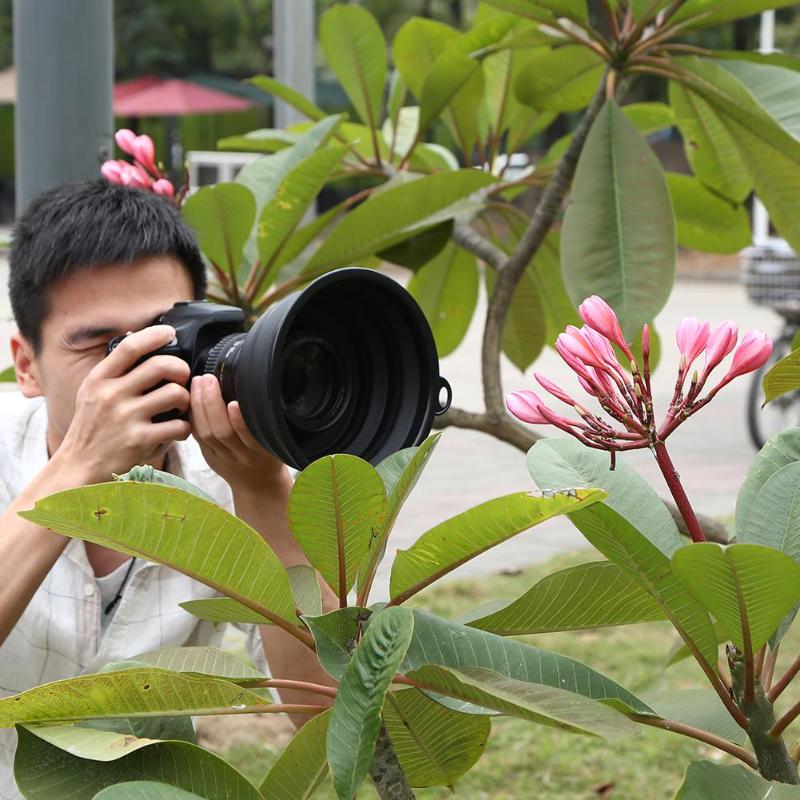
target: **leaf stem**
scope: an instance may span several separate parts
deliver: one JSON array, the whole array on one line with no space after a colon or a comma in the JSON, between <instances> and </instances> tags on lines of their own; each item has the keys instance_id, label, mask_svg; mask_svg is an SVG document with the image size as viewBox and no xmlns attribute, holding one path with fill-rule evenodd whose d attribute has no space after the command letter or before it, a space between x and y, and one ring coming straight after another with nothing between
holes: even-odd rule
<instances>
[{"instance_id":1,"label":"leaf stem","mask_svg":"<svg viewBox=\"0 0 800 800\"><path fill-rule=\"evenodd\" d=\"M769 730L769 736L776 739L781 736L787 727L796 719L800 716L800 699L781 717L777 721L773 727Z\"/></svg>"},{"instance_id":2,"label":"leaf stem","mask_svg":"<svg viewBox=\"0 0 800 800\"><path fill-rule=\"evenodd\" d=\"M656 460L690 534L693 542L704 542L706 538L689 500L682 486L678 473L671 460L663 441L657 441L654 446Z\"/></svg>"},{"instance_id":3,"label":"leaf stem","mask_svg":"<svg viewBox=\"0 0 800 800\"><path fill-rule=\"evenodd\" d=\"M770 702L774 702L797 675L800 670L800 657L799 655L784 674L774 685L768 692L768 698Z\"/></svg>"},{"instance_id":4,"label":"leaf stem","mask_svg":"<svg viewBox=\"0 0 800 800\"><path fill-rule=\"evenodd\" d=\"M337 690L332 687L309 682L285 679L275 679L272 678L254 683L248 683L246 688L260 688L291 689L301 691L306 691L333 698L337 697Z\"/></svg>"},{"instance_id":5,"label":"leaf stem","mask_svg":"<svg viewBox=\"0 0 800 800\"><path fill-rule=\"evenodd\" d=\"M757 769L757 762L755 756L745 748L707 731L675 721L631 713L630 718L636 722L680 734L700 741L715 747L739 759L753 769Z\"/></svg>"}]
</instances>

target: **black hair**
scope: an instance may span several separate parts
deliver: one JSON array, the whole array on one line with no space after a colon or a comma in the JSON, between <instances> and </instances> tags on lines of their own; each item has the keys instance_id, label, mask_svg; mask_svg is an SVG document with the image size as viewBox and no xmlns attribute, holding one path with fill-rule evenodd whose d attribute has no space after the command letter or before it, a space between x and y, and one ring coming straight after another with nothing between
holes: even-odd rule
<instances>
[{"instance_id":1,"label":"black hair","mask_svg":"<svg viewBox=\"0 0 800 800\"><path fill-rule=\"evenodd\" d=\"M195 299L204 299L207 285L206 271L194 234L171 202L148 191L112 184L103 179L63 184L47 190L35 197L16 224L11 245L9 267L9 294L15 319L21 334L30 341L35 351L40 350L42 327L50 309L48 289L57 282L83 269L106 264L129 264L144 257L173 256L187 268L193 283Z\"/></svg>"}]
</instances>

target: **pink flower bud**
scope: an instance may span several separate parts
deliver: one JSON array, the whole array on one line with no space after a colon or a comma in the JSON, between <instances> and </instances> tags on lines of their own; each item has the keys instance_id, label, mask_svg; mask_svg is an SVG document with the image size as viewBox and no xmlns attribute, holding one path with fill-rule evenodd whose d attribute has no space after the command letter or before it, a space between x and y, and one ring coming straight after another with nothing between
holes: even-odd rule
<instances>
[{"instance_id":1,"label":"pink flower bud","mask_svg":"<svg viewBox=\"0 0 800 800\"><path fill-rule=\"evenodd\" d=\"M155 157L155 149L152 139L146 135L139 135L134 138L131 144L132 149L131 154L147 171L155 175L158 171L154 161Z\"/></svg>"},{"instance_id":2,"label":"pink flower bud","mask_svg":"<svg viewBox=\"0 0 800 800\"><path fill-rule=\"evenodd\" d=\"M585 325L580 331L604 362L607 367L614 369L619 369L621 368L616 354L609 340L592 329Z\"/></svg>"},{"instance_id":3,"label":"pink flower bud","mask_svg":"<svg viewBox=\"0 0 800 800\"><path fill-rule=\"evenodd\" d=\"M174 196L174 186L169 180L161 178L153 183L151 188L154 193L171 198Z\"/></svg>"},{"instance_id":4,"label":"pink flower bud","mask_svg":"<svg viewBox=\"0 0 800 800\"><path fill-rule=\"evenodd\" d=\"M649 327L646 323L642 329L641 341L642 345L642 355L645 362L649 359L650 353L650 331Z\"/></svg>"},{"instance_id":5,"label":"pink flower bud","mask_svg":"<svg viewBox=\"0 0 800 800\"><path fill-rule=\"evenodd\" d=\"M600 296L594 295L585 300L579 307L580 316L586 324L616 344L630 357L630 350L621 330L617 316L611 307Z\"/></svg>"},{"instance_id":6,"label":"pink flower bud","mask_svg":"<svg viewBox=\"0 0 800 800\"><path fill-rule=\"evenodd\" d=\"M740 375L756 370L766 363L771 354L773 345L770 337L756 330L751 330L744 335L741 342L735 352L731 366L723 381L725 383Z\"/></svg>"},{"instance_id":7,"label":"pink flower bud","mask_svg":"<svg viewBox=\"0 0 800 800\"><path fill-rule=\"evenodd\" d=\"M704 375L705 377L735 348L738 337L738 326L730 320L725 320L715 327L710 333L706 347Z\"/></svg>"},{"instance_id":8,"label":"pink flower bud","mask_svg":"<svg viewBox=\"0 0 800 800\"><path fill-rule=\"evenodd\" d=\"M119 129L115 135L115 140L119 148L128 155L134 155L133 144L136 138L136 134L131 129Z\"/></svg>"},{"instance_id":9,"label":"pink flower bud","mask_svg":"<svg viewBox=\"0 0 800 800\"><path fill-rule=\"evenodd\" d=\"M112 183L122 185L127 185L127 180L122 176L126 173L121 164L127 166L126 162L121 162L114 160L110 160L103 163L100 170L104 178Z\"/></svg>"},{"instance_id":10,"label":"pink flower bud","mask_svg":"<svg viewBox=\"0 0 800 800\"><path fill-rule=\"evenodd\" d=\"M571 325L566 328L565 332L559 335L556 342L556 349L569 364L563 353L562 349L569 353L584 365L589 366L594 366L604 370L606 366L603 358L591 344L580 330ZM559 344L561 344L562 350L558 348Z\"/></svg>"},{"instance_id":11,"label":"pink flower bud","mask_svg":"<svg viewBox=\"0 0 800 800\"><path fill-rule=\"evenodd\" d=\"M530 390L522 390L509 393L506 397L506 404L509 410L514 416L523 421L533 424L548 424L548 420L542 416L540 409L543 405L540 397L534 392Z\"/></svg>"},{"instance_id":12,"label":"pink flower bud","mask_svg":"<svg viewBox=\"0 0 800 800\"><path fill-rule=\"evenodd\" d=\"M679 324L676 333L676 339L680 352L685 357L687 369L700 353L705 349L710 333L710 326L708 322L701 322L695 317L684 317Z\"/></svg>"},{"instance_id":13,"label":"pink flower bud","mask_svg":"<svg viewBox=\"0 0 800 800\"><path fill-rule=\"evenodd\" d=\"M133 188L149 189L152 184L152 179L140 166L131 164L125 164L127 176L127 185Z\"/></svg>"},{"instance_id":14,"label":"pink flower bud","mask_svg":"<svg viewBox=\"0 0 800 800\"><path fill-rule=\"evenodd\" d=\"M545 376L535 371L534 376L538 383L549 393L568 405L573 406L576 404L574 400L552 381Z\"/></svg>"}]
</instances>

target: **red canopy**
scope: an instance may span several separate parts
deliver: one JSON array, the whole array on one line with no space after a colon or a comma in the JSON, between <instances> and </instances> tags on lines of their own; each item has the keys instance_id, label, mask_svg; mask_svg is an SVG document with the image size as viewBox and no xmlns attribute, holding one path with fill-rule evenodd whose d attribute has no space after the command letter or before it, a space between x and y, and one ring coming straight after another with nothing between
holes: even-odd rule
<instances>
[{"instance_id":1,"label":"red canopy","mask_svg":"<svg viewBox=\"0 0 800 800\"><path fill-rule=\"evenodd\" d=\"M114 86L113 109L116 116L129 117L152 116L177 116L189 114L216 113L247 110L253 106L252 101L182 79L163 79L156 76L144 76Z\"/></svg>"}]
</instances>

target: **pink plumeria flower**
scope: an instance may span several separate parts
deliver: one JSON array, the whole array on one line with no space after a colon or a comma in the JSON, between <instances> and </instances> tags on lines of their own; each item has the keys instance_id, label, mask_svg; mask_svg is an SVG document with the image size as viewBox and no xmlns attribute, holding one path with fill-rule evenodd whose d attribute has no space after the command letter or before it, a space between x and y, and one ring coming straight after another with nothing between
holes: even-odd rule
<instances>
[{"instance_id":1,"label":"pink plumeria flower","mask_svg":"<svg viewBox=\"0 0 800 800\"><path fill-rule=\"evenodd\" d=\"M534 392L530 390L522 390L509 393L506 397L506 405L513 415L522 420L531 424L548 424L548 420L540 414L539 408L543 405L540 397Z\"/></svg>"},{"instance_id":2,"label":"pink plumeria flower","mask_svg":"<svg viewBox=\"0 0 800 800\"><path fill-rule=\"evenodd\" d=\"M120 185L127 185L128 181L127 176L126 162L122 162L115 160L110 160L103 163L100 170L102 175L110 182Z\"/></svg>"},{"instance_id":3,"label":"pink plumeria flower","mask_svg":"<svg viewBox=\"0 0 800 800\"><path fill-rule=\"evenodd\" d=\"M680 321L676 333L676 339L679 349L685 360L686 370L705 349L710 333L710 326L708 322L702 322L696 317L685 317Z\"/></svg>"},{"instance_id":4,"label":"pink plumeria flower","mask_svg":"<svg viewBox=\"0 0 800 800\"><path fill-rule=\"evenodd\" d=\"M135 137L131 144L132 148L131 154L142 166L146 170L153 175L158 175L158 170L155 161L155 150L153 141L148 135L140 135Z\"/></svg>"},{"instance_id":5,"label":"pink plumeria flower","mask_svg":"<svg viewBox=\"0 0 800 800\"><path fill-rule=\"evenodd\" d=\"M169 180L162 178L153 183L151 188L154 193L170 198L174 197L174 186Z\"/></svg>"},{"instance_id":6,"label":"pink plumeria flower","mask_svg":"<svg viewBox=\"0 0 800 800\"><path fill-rule=\"evenodd\" d=\"M750 330L743 337L734 354L733 360L728 372L715 388L714 393L736 377L757 370L767 362L772 352L773 345L770 337L756 330Z\"/></svg>"},{"instance_id":7,"label":"pink plumeria flower","mask_svg":"<svg viewBox=\"0 0 800 800\"><path fill-rule=\"evenodd\" d=\"M612 308L600 296L594 295L585 300L579 307L579 314L586 324L610 341L618 345L627 356L632 359L632 354L624 337L617 317Z\"/></svg>"},{"instance_id":8,"label":"pink plumeria flower","mask_svg":"<svg viewBox=\"0 0 800 800\"><path fill-rule=\"evenodd\" d=\"M715 327L710 333L706 347L705 362L703 373L704 377L720 364L723 359L733 351L738 339L738 326L730 320L725 320Z\"/></svg>"},{"instance_id":9,"label":"pink plumeria flower","mask_svg":"<svg viewBox=\"0 0 800 800\"><path fill-rule=\"evenodd\" d=\"M131 129L119 129L115 134L115 140L119 148L128 155L134 155L133 148L133 144L136 138L136 134Z\"/></svg>"}]
</instances>

